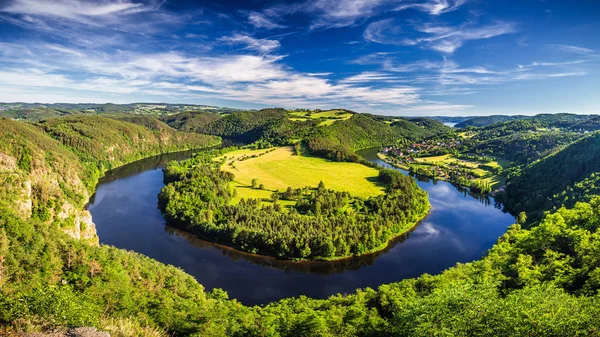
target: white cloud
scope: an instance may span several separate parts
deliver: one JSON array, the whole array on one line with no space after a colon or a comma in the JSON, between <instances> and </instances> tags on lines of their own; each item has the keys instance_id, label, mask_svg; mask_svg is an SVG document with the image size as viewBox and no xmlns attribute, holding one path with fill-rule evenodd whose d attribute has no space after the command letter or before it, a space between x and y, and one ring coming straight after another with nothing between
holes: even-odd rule
<instances>
[{"instance_id":1,"label":"white cloud","mask_svg":"<svg viewBox=\"0 0 600 337\"><path fill-rule=\"evenodd\" d=\"M285 28L285 26L277 23L271 18L262 13L252 11L252 12L248 13L248 22L257 28L270 29L278 29Z\"/></svg>"},{"instance_id":2,"label":"white cloud","mask_svg":"<svg viewBox=\"0 0 600 337\"><path fill-rule=\"evenodd\" d=\"M412 40L401 36L406 34L401 27L393 24L394 19L390 18L374 22L368 25L363 34L363 37L368 41L383 44L407 46L418 44L418 41Z\"/></svg>"},{"instance_id":3,"label":"white cloud","mask_svg":"<svg viewBox=\"0 0 600 337\"><path fill-rule=\"evenodd\" d=\"M409 46L414 45L423 46L429 49L435 50L445 54L452 54L461 47L468 41L486 39L506 34L514 33L517 30L513 24L504 22L499 22L489 25L481 26L477 27L472 24L466 24L457 27L428 23L416 25L414 31L421 36L410 38L407 37L408 33L403 30L400 26L394 24L394 19L386 19L371 23L366 29L363 35L366 40L382 44L399 45Z\"/></svg>"},{"instance_id":4,"label":"white cloud","mask_svg":"<svg viewBox=\"0 0 600 337\"><path fill-rule=\"evenodd\" d=\"M487 39L498 36L516 32L516 28L513 24L504 22L497 22L497 23L480 27L473 27L470 25L465 25L458 27L445 26L430 24L426 24L416 28L420 32L430 35L427 37L417 39L417 41L425 43L428 48L442 52L442 53L451 54L464 45L465 42L476 40Z\"/></svg>"},{"instance_id":5,"label":"white cloud","mask_svg":"<svg viewBox=\"0 0 600 337\"><path fill-rule=\"evenodd\" d=\"M2 11L12 13L18 13L30 15L46 15L74 19L87 16L102 16L114 14L144 11L155 7L151 6L146 6L141 3L137 3L126 1L106 1L98 2L74 0L15 0L7 6L0 9Z\"/></svg>"},{"instance_id":6,"label":"white cloud","mask_svg":"<svg viewBox=\"0 0 600 337\"><path fill-rule=\"evenodd\" d=\"M264 54L272 52L280 47L280 42L276 40L262 39L257 39L246 34L237 33L230 36L226 36L219 39L221 41L229 44L236 45L242 44L246 45L246 49L255 50L259 52Z\"/></svg>"},{"instance_id":7,"label":"white cloud","mask_svg":"<svg viewBox=\"0 0 600 337\"><path fill-rule=\"evenodd\" d=\"M338 82L329 79L330 73L300 73L287 68L282 62L283 56L227 55L216 57L194 57L174 52L149 54L129 52L120 52L110 55L93 53L57 45L41 44L32 44L32 52L14 65L15 70L0 72L0 86L10 85L23 91L38 88L48 91L65 90L84 93L95 92L101 95L145 95L181 97L208 97L241 101L250 103L295 106L323 105L356 107L377 104L409 105L421 103L419 87L392 85L394 76L374 73L367 73L349 77ZM39 63L46 58L54 59L52 67L30 68L29 63ZM6 61L6 56L1 56L0 64ZM380 86L385 81L386 87ZM364 85L369 82L375 85Z\"/></svg>"},{"instance_id":8,"label":"white cloud","mask_svg":"<svg viewBox=\"0 0 600 337\"><path fill-rule=\"evenodd\" d=\"M591 49L583 47L577 46L558 44L549 44L548 46L559 50L565 52L578 54L583 55L594 55L595 51Z\"/></svg>"},{"instance_id":9,"label":"white cloud","mask_svg":"<svg viewBox=\"0 0 600 337\"><path fill-rule=\"evenodd\" d=\"M269 8L260 13L252 11L249 15L249 22L258 28L282 28L278 22L282 17L300 12L307 14L311 17L312 22L310 26L311 29L325 29L346 27L362 23L368 19L385 12L400 11L412 8L422 11L434 16L453 11L463 5L468 0L344 0L306 0L306 2L283 5L277 5Z\"/></svg>"},{"instance_id":10,"label":"white cloud","mask_svg":"<svg viewBox=\"0 0 600 337\"><path fill-rule=\"evenodd\" d=\"M395 9L399 11L409 9L411 8L423 11L435 16L439 15L456 10L466 2L466 0L431 0L433 1L418 2L406 4L402 4Z\"/></svg>"},{"instance_id":11,"label":"white cloud","mask_svg":"<svg viewBox=\"0 0 600 337\"><path fill-rule=\"evenodd\" d=\"M349 26L354 24L358 21L373 16L381 6L390 2L385 0L316 0L307 2L306 11L317 13L318 17L311 26L311 28L335 28Z\"/></svg>"},{"instance_id":12,"label":"white cloud","mask_svg":"<svg viewBox=\"0 0 600 337\"><path fill-rule=\"evenodd\" d=\"M383 83L394 83L403 82L403 80L391 74L382 72L376 72L366 71L368 72L363 72L359 74L347 77L339 82L348 84L363 83L370 83L374 82Z\"/></svg>"}]
</instances>

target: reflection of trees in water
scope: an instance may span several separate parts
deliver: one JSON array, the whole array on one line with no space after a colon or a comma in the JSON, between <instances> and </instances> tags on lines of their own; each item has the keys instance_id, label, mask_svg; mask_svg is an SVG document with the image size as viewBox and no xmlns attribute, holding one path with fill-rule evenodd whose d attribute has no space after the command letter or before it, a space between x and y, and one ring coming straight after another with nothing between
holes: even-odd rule
<instances>
[{"instance_id":1,"label":"reflection of trees in water","mask_svg":"<svg viewBox=\"0 0 600 337\"><path fill-rule=\"evenodd\" d=\"M169 226L165 226L165 230L169 235L173 235L185 238L188 242L194 246L202 248L209 248L221 250L221 254L235 261L244 260L259 265L280 269L286 271L294 271L309 274L328 275L337 273L340 274L349 271L357 270L365 266L372 265L377 257L387 252L397 244L404 241L409 237L411 233L418 225L406 233L397 237L389 243L385 249L374 253L332 261L297 261L281 260L274 257L253 254L239 251L231 247L203 240L190 233Z\"/></svg>"}]
</instances>

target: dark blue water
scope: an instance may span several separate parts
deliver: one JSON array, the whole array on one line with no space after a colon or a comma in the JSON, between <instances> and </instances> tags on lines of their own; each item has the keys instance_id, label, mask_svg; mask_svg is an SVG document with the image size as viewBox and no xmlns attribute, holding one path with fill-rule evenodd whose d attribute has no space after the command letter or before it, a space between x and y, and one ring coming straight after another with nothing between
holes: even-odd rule
<instances>
[{"instance_id":1,"label":"dark blue water","mask_svg":"<svg viewBox=\"0 0 600 337\"><path fill-rule=\"evenodd\" d=\"M169 160L186 158L190 153L180 153L151 158L139 161L112 171L99 183L96 194L90 201L89 209L96 224L101 243L139 252L165 263L180 267L193 276L208 289L221 288L227 291L230 297L249 305L266 303L287 297L302 295L319 298L339 293L352 293L358 288L373 287L421 275L425 273L436 274L460 262L466 262L478 259L487 251L514 221L512 216L502 211L492 198L476 198L446 182L418 181L419 185L429 193L432 211L412 232L397 240L384 251L376 254L335 262L289 262L242 253L226 247L209 243L167 226L163 217L157 207L157 196L163 185L162 167ZM375 149L360 152L365 158L383 164L376 156Z\"/></svg>"}]
</instances>

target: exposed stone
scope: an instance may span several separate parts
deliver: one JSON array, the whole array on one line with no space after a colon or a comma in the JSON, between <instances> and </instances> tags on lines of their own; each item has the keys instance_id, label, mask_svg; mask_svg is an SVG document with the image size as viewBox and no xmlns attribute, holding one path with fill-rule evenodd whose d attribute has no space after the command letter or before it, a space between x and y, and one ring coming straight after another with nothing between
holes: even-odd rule
<instances>
[{"instance_id":1,"label":"exposed stone","mask_svg":"<svg viewBox=\"0 0 600 337\"><path fill-rule=\"evenodd\" d=\"M17 162L16 158L0 152L0 171L5 171L14 172L17 168Z\"/></svg>"},{"instance_id":2,"label":"exposed stone","mask_svg":"<svg viewBox=\"0 0 600 337\"><path fill-rule=\"evenodd\" d=\"M91 327L80 327L78 328L69 329L67 332L62 332L58 331L41 333L26 333L19 335L22 337L111 337L110 333L103 331L99 331L95 328Z\"/></svg>"},{"instance_id":3,"label":"exposed stone","mask_svg":"<svg viewBox=\"0 0 600 337\"><path fill-rule=\"evenodd\" d=\"M25 180L22 184L21 194L19 198L16 202L15 209L22 218L27 218L31 217L32 213L33 204L32 199L32 185L30 180Z\"/></svg>"},{"instance_id":4,"label":"exposed stone","mask_svg":"<svg viewBox=\"0 0 600 337\"><path fill-rule=\"evenodd\" d=\"M96 328L86 327L82 327L78 328L72 329L68 331L66 336L71 337L110 337L110 333L102 331L98 331Z\"/></svg>"}]
</instances>

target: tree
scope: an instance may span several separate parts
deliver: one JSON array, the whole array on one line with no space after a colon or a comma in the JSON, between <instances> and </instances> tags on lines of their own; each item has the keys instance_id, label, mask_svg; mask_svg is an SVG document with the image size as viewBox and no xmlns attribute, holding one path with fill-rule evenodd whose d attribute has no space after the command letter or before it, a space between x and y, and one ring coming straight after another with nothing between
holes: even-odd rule
<instances>
[{"instance_id":1,"label":"tree","mask_svg":"<svg viewBox=\"0 0 600 337\"><path fill-rule=\"evenodd\" d=\"M517 223L522 225L526 223L527 221L527 216L525 212L521 212L518 216Z\"/></svg>"},{"instance_id":2,"label":"tree","mask_svg":"<svg viewBox=\"0 0 600 337\"><path fill-rule=\"evenodd\" d=\"M252 188L257 188L258 184L258 181L255 177L251 182Z\"/></svg>"}]
</instances>

